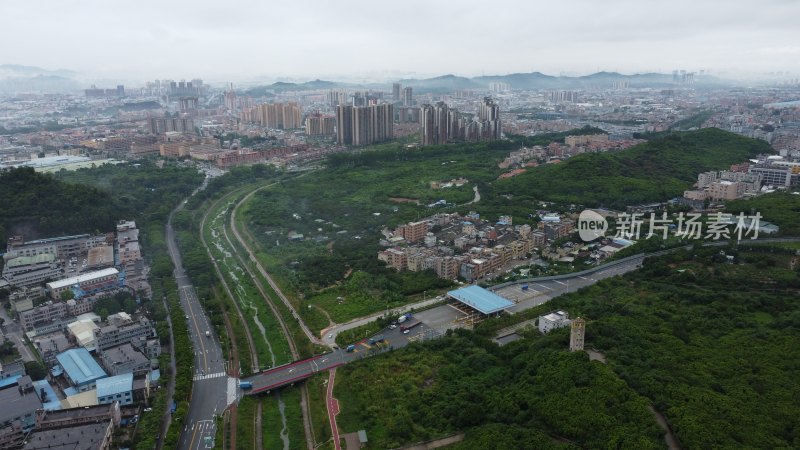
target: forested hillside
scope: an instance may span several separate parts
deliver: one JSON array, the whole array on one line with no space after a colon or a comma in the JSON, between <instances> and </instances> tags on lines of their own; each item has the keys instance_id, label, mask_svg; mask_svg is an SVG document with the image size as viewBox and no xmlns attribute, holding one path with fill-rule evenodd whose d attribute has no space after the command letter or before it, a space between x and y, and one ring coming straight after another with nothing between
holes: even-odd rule
<instances>
[{"instance_id":1,"label":"forested hillside","mask_svg":"<svg viewBox=\"0 0 800 450\"><path fill-rule=\"evenodd\" d=\"M26 239L51 236L110 230L118 217L116 212L118 204L109 193L93 187L62 182L50 175L38 174L31 168L21 168L0 173L0 242L5 243L8 236L15 234L23 234Z\"/></svg>"},{"instance_id":2,"label":"forested hillside","mask_svg":"<svg viewBox=\"0 0 800 450\"><path fill-rule=\"evenodd\" d=\"M792 249L757 246L747 249L700 248L645 262L643 269L553 300L547 305L587 319L586 346L606 354L608 364L592 361L583 353L568 353L569 330L558 330L544 336L535 331L526 333L526 338L501 348L476 334L460 332L452 336L373 357L341 368L334 391L342 405L339 424L348 432L365 427L375 448L393 447L464 431L467 439L454 449L501 449L575 447L586 448L663 448L662 434L647 406L651 404L668 419L682 448L800 448L800 428L796 419L800 413L800 304L798 300L800 260Z\"/></svg>"},{"instance_id":3,"label":"forested hillside","mask_svg":"<svg viewBox=\"0 0 800 450\"><path fill-rule=\"evenodd\" d=\"M522 175L495 183L495 190L499 193L508 193L518 196L523 195L550 201L616 208L623 208L627 205L664 200L680 195L696 181L697 174L704 171L728 169L731 164L743 162L761 153L773 153L771 147L765 142L744 137L714 128L707 128L695 131L675 133L617 152L578 155L558 164L551 164L535 168Z\"/></svg>"}]
</instances>

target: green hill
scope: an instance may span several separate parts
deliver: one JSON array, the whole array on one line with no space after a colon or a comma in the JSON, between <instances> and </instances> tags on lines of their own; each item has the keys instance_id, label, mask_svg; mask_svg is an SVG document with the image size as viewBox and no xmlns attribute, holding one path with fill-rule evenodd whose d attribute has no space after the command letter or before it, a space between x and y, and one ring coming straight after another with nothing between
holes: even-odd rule
<instances>
[{"instance_id":1,"label":"green hill","mask_svg":"<svg viewBox=\"0 0 800 450\"><path fill-rule=\"evenodd\" d=\"M621 208L627 205L666 200L679 195L693 184L699 172L726 169L732 164L744 161L761 153L773 153L771 147L765 142L744 137L714 128L706 128L695 131L675 133L619 152L578 155L558 164L542 166L510 179L498 181L495 185L497 192L508 192L518 195L527 195L544 200L614 208Z\"/></svg>"},{"instance_id":2,"label":"green hill","mask_svg":"<svg viewBox=\"0 0 800 450\"><path fill-rule=\"evenodd\" d=\"M84 233L99 230L111 230L117 219L114 209L114 199L110 194L93 187L65 183L52 176L36 173L32 168L22 168L0 173L0 242L5 242L7 237L13 234L24 234L26 239L49 236Z\"/></svg>"}]
</instances>

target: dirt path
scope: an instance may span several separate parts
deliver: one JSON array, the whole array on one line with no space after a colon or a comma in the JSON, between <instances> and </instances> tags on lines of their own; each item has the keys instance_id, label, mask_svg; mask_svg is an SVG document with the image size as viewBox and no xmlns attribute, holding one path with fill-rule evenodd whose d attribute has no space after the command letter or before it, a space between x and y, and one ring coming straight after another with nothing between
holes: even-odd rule
<instances>
[{"instance_id":1,"label":"dirt path","mask_svg":"<svg viewBox=\"0 0 800 450\"><path fill-rule=\"evenodd\" d=\"M649 408L659 426L665 431L665 441L667 445L670 450L682 450L668 423L665 417L650 404Z\"/></svg>"},{"instance_id":2,"label":"dirt path","mask_svg":"<svg viewBox=\"0 0 800 450\"><path fill-rule=\"evenodd\" d=\"M682 450L677 439L671 429L665 417L651 405L648 405L648 407L658 425L663 429L665 433L664 440L670 450ZM596 350L588 349L586 351L591 360L595 360L605 364L608 362L605 354Z\"/></svg>"},{"instance_id":3,"label":"dirt path","mask_svg":"<svg viewBox=\"0 0 800 450\"><path fill-rule=\"evenodd\" d=\"M477 185L476 184L473 188L474 194L474 199L470 201L460 206L464 206L479 202L481 198Z\"/></svg>"}]
</instances>

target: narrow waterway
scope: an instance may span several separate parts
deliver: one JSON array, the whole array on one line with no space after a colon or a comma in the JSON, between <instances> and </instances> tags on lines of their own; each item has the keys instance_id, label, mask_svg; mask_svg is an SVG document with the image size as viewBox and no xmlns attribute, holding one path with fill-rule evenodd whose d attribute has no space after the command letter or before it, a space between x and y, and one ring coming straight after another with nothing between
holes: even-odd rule
<instances>
[{"instance_id":1,"label":"narrow waterway","mask_svg":"<svg viewBox=\"0 0 800 450\"><path fill-rule=\"evenodd\" d=\"M214 240L213 244L224 257L223 262L232 280L237 283L235 293L237 298L232 300L236 301L245 308L249 308L253 313L253 320L267 346L270 355L272 368L276 365L276 358L270 342L266 335L266 330L264 326L260 321L258 315L258 309L248 297L246 292L240 283L236 272L244 274L244 270L235 262L231 263L228 259L233 258L232 249L228 249L226 244L221 238L220 225L220 220L225 218L223 212L214 218L211 231ZM282 428L280 432L280 438L283 443L283 450L289 450L290 446L288 431L287 419L285 413L286 405L277 391L278 407L281 418Z\"/></svg>"},{"instance_id":2,"label":"narrow waterway","mask_svg":"<svg viewBox=\"0 0 800 450\"><path fill-rule=\"evenodd\" d=\"M277 391L276 396L277 394L278 406L281 417L282 424L282 428L280 432L280 437L283 443L283 450L289 450L290 441L289 439L287 421L285 411L286 406L280 394L280 391Z\"/></svg>"}]
</instances>

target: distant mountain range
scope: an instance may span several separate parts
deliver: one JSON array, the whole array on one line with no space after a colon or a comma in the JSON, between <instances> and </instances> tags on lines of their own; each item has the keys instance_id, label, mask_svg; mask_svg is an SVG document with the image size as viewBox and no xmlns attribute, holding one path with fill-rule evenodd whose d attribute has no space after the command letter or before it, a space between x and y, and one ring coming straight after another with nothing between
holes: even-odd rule
<instances>
[{"instance_id":1,"label":"distant mountain range","mask_svg":"<svg viewBox=\"0 0 800 450\"><path fill-rule=\"evenodd\" d=\"M78 90L82 88L82 84L76 80L78 73L67 70L48 70L37 67L11 64L0 64L0 92L23 92L27 91L36 92L61 92Z\"/></svg>"},{"instance_id":2,"label":"distant mountain range","mask_svg":"<svg viewBox=\"0 0 800 450\"><path fill-rule=\"evenodd\" d=\"M410 86L418 93L442 93L465 89L487 89L491 83L508 83L512 89L530 90L535 89L569 89L610 88L614 82L626 81L632 88L669 88L675 86L671 74L650 73L627 75L614 72L600 72L589 75L576 77L547 75L539 72L481 76L469 78L450 74L426 79L403 79L396 81L405 86ZM259 86L248 89L245 93L258 96L266 94L291 90L306 90L348 88L377 89L386 89L388 83L376 84L356 84L319 80L302 83L294 83L280 82L269 85ZM694 86L700 88L708 88L730 86L733 82L706 75L695 75Z\"/></svg>"},{"instance_id":3,"label":"distant mountain range","mask_svg":"<svg viewBox=\"0 0 800 450\"><path fill-rule=\"evenodd\" d=\"M487 89L492 82L508 83L512 89L569 89L610 88L615 81L627 81L630 87L670 88L674 86L671 74L648 73L628 75L612 72L600 72L585 76L552 76L537 72L471 77L465 77L449 74L431 78L421 79L410 78L398 80L402 85L414 88L415 93L444 93L464 89ZM0 92L18 92L22 91L53 92L76 91L87 87L87 83L79 73L68 70L49 70L38 67L10 64L0 64ZM282 82L251 87L244 90L246 94L258 97L291 90L314 90L343 88L360 89L387 90L392 81L381 83L356 84L322 80L318 79L302 83ZM733 82L706 75L695 75L694 86L700 88L709 88L731 86Z\"/></svg>"}]
</instances>

